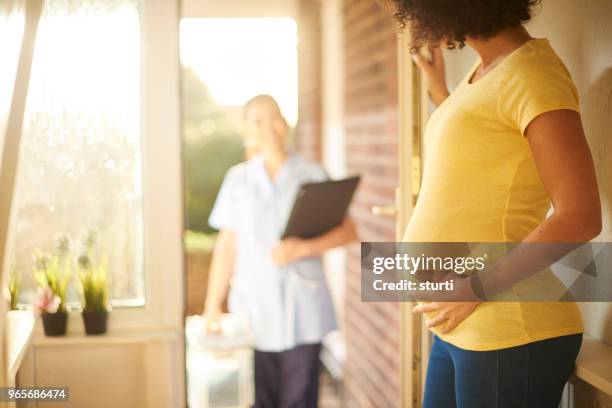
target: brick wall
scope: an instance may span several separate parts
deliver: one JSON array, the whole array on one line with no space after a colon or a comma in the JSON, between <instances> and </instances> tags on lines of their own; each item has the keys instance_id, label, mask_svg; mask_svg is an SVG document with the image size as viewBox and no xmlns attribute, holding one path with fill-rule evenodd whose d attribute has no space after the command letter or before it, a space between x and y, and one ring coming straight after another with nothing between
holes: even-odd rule
<instances>
[{"instance_id":1,"label":"brick wall","mask_svg":"<svg viewBox=\"0 0 612 408\"><path fill-rule=\"evenodd\" d=\"M379 0L345 0L344 10L345 28L345 124L348 174L362 174L362 182L351 211L358 225L361 239L365 241L392 241L395 237L394 219L373 216L370 208L375 205L394 204L394 191L397 185L397 134L398 112L396 31L390 13L381 7ZM347 360L345 368L345 407L398 407L400 399L399 330L399 304L362 303L360 296L360 260L359 245L353 245L349 250L345 307L345 329L347 345ZM302 0L301 9L307 12L300 21L299 55L300 81L300 120L296 135L296 145L301 153L310 157L320 158L321 67L319 62L320 48L314 42L323 40L315 34L320 31L320 20L312 18L320 13L317 2L310 0Z\"/></svg>"},{"instance_id":2,"label":"brick wall","mask_svg":"<svg viewBox=\"0 0 612 408\"><path fill-rule=\"evenodd\" d=\"M322 51L320 30L321 14L321 6L318 1L310 0L299 0L298 43L298 78L299 94L298 98L299 110L299 117L295 132L295 142L297 149L303 156L315 160L321 160L321 123L322 107L321 103L322 93L321 55Z\"/></svg>"},{"instance_id":3,"label":"brick wall","mask_svg":"<svg viewBox=\"0 0 612 408\"><path fill-rule=\"evenodd\" d=\"M398 181L397 146L398 100L396 30L388 11L383 9L378 0L345 0L345 38L346 84L345 117L348 172L362 174L362 182L353 206L353 215L359 226L360 237L364 241L393 241L395 237L395 221L390 218L373 216L371 212L372 205L392 205ZM351 247L347 274L346 313L347 360L345 378L347 406L370 407L398 407L400 399L399 305L392 303L362 303L360 296L360 258L359 247Z\"/></svg>"},{"instance_id":4,"label":"brick wall","mask_svg":"<svg viewBox=\"0 0 612 408\"><path fill-rule=\"evenodd\" d=\"M208 280L211 257L211 253L198 251L187 251L186 256L186 315L190 315L201 314L203 311Z\"/></svg>"}]
</instances>

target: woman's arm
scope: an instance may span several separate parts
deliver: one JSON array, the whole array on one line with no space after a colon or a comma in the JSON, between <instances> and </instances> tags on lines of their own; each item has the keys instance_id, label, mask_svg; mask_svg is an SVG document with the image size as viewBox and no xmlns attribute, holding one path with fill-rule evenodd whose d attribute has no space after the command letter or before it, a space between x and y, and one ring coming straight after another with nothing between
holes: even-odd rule
<instances>
[{"instance_id":1,"label":"woman's arm","mask_svg":"<svg viewBox=\"0 0 612 408\"><path fill-rule=\"evenodd\" d=\"M449 95L448 87L446 83L444 58L440 47L429 47L430 58L426 57L419 52L412 54L414 61L424 75L426 87L430 98L436 107L440 105Z\"/></svg>"},{"instance_id":2,"label":"woman's arm","mask_svg":"<svg viewBox=\"0 0 612 408\"><path fill-rule=\"evenodd\" d=\"M222 305L227 293L231 276L233 272L235 255L235 232L227 230L221 230L217 238L214 249L210 268L204 313L207 323L207 330L210 332L215 332L219 330L219 319L222 312Z\"/></svg>"},{"instance_id":3,"label":"woman's arm","mask_svg":"<svg viewBox=\"0 0 612 408\"><path fill-rule=\"evenodd\" d=\"M570 110L558 110L543 114L537 117L528 125L525 134L529 141L540 177L551 198L553 209L552 215L531 232L523 242L588 242L600 233L602 226L601 205L593 162L578 113Z\"/></svg>"},{"instance_id":4,"label":"woman's arm","mask_svg":"<svg viewBox=\"0 0 612 408\"><path fill-rule=\"evenodd\" d=\"M346 217L342 224L319 236L311 239L290 238L282 240L272 251L272 257L275 263L281 265L287 264L301 258L318 255L329 249L348 244L358 239L356 229L352 219Z\"/></svg>"},{"instance_id":5,"label":"woman's arm","mask_svg":"<svg viewBox=\"0 0 612 408\"><path fill-rule=\"evenodd\" d=\"M548 267L576 248L596 237L600 233L602 226L600 200L593 162L578 113L571 110L556 110L539 115L526 127L525 134L529 141L540 178L552 201L553 213L539 225L516 247L488 269L478 275L478 281L475 287L480 298L489 298L532 276Z\"/></svg>"}]
</instances>

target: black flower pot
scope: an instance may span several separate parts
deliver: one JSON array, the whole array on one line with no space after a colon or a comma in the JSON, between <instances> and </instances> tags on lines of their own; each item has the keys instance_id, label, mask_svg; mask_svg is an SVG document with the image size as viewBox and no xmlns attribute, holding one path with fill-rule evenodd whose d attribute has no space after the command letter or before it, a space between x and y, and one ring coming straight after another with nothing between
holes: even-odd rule
<instances>
[{"instance_id":1,"label":"black flower pot","mask_svg":"<svg viewBox=\"0 0 612 408\"><path fill-rule=\"evenodd\" d=\"M82 313L85 329L86 334L91 335L103 334L107 332L108 311L83 311Z\"/></svg>"},{"instance_id":2,"label":"black flower pot","mask_svg":"<svg viewBox=\"0 0 612 408\"><path fill-rule=\"evenodd\" d=\"M41 314L45 335L50 336L61 336L66 334L67 322L67 313L65 312L47 313L45 312Z\"/></svg>"}]
</instances>

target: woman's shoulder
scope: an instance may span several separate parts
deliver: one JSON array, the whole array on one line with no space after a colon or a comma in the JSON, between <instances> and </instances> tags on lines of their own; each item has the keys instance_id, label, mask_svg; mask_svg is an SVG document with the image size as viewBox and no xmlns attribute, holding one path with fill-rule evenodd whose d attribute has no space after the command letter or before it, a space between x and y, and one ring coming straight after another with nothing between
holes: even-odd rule
<instances>
[{"instance_id":1,"label":"woman's shoulder","mask_svg":"<svg viewBox=\"0 0 612 408\"><path fill-rule=\"evenodd\" d=\"M307 158L299 154L292 154L290 159L292 162L292 166L296 171L299 174L315 180L323 180L328 178L327 173L321 164L316 161Z\"/></svg>"},{"instance_id":2,"label":"woman's shoulder","mask_svg":"<svg viewBox=\"0 0 612 408\"><path fill-rule=\"evenodd\" d=\"M565 64L546 38L539 38L531 40L525 44L525 47L513 62L510 68L509 72L513 78L518 79L522 77L535 78L544 81L550 80L559 75L569 77L571 76Z\"/></svg>"},{"instance_id":3,"label":"woman's shoulder","mask_svg":"<svg viewBox=\"0 0 612 408\"><path fill-rule=\"evenodd\" d=\"M297 166L309 168L317 168L322 169L322 166L316 161L308 158L299 153L292 153L290 157L290 159L294 165L295 166Z\"/></svg>"},{"instance_id":4,"label":"woman's shoulder","mask_svg":"<svg viewBox=\"0 0 612 408\"><path fill-rule=\"evenodd\" d=\"M570 72L552 47L547 39L536 39L529 42L526 47L511 63L500 81L499 94L501 98L513 100L512 96L528 95L537 96L551 100L555 98L568 99L577 99L577 91Z\"/></svg>"},{"instance_id":5,"label":"woman's shoulder","mask_svg":"<svg viewBox=\"0 0 612 408\"><path fill-rule=\"evenodd\" d=\"M500 86L498 94L498 109L501 115L508 120L510 124L518 127L522 134L530 122L540 114L555 110L574 110L579 112L579 95L570 73L554 50L546 39L537 39L529 42L517 57L513 59L504 77L500 79Z\"/></svg>"},{"instance_id":6,"label":"woman's shoulder","mask_svg":"<svg viewBox=\"0 0 612 408\"><path fill-rule=\"evenodd\" d=\"M253 165L250 159L233 165L228 169L225 176L225 180L234 183L238 182L245 179L249 173L249 170Z\"/></svg>"}]
</instances>

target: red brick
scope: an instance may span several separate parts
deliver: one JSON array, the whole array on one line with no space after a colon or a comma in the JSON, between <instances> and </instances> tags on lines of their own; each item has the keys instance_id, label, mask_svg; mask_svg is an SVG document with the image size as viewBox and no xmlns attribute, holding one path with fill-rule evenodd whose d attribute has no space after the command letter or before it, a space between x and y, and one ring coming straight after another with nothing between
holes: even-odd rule
<instances>
[{"instance_id":1,"label":"red brick","mask_svg":"<svg viewBox=\"0 0 612 408\"><path fill-rule=\"evenodd\" d=\"M371 209L373 205L392 205L395 201L395 191L398 181L398 110L397 45L395 25L388 10L382 9L380 0L346 0L344 8L345 114L344 118L346 143L347 169L350 174L362 174L362 181L350 212L357 224L362 241L395 241L395 221L391 218L373 216ZM344 387L347 407L398 407L400 398L400 325L399 303L361 303L360 247L352 244L348 251L345 302L345 324L347 344L347 358ZM296 144L298 151L309 157L321 159L321 69L320 6L316 0L300 0L299 45L299 121L296 130Z\"/></svg>"}]
</instances>

